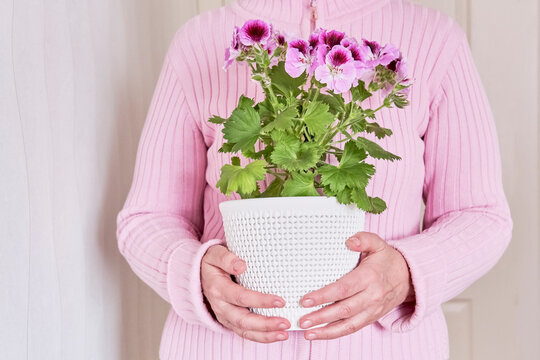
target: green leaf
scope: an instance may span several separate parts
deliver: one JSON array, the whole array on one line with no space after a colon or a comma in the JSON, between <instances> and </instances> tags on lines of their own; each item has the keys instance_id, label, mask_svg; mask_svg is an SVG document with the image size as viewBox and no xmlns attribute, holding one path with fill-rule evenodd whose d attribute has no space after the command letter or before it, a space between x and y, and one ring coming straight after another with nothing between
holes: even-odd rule
<instances>
[{"instance_id":1,"label":"green leaf","mask_svg":"<svg viewBox=\"0 0 540 360\"><path fill-rule=\"evenodd\" d=\"M372 96L372 93L367 90L363 81L359 81L358 85L356 87L352 87L351 89L352 101L357 101L361 102Z\"/></svg>"},{"instance_id":2,"label":"green leaf","mask_svg":"<svg viewBox=\"0 0 540 360\"><path fill-rule=\"evenodd\" d=\"M289 171L307 170L315 166L322 153L324 152L324 149L315 143L311 142L303 142L293 135L280 131L276 131L271 134L275 144L274 150L270 156L271 161L278 166Z\"/></svg>"},{"instance_id":3,"label":"green leaf","mask_svg":"<svg viewBox=\"0 0 540 360\"><path fill-rule=\"evenodd\" d=\"M252 79L256 81L260 81L264 79L264 74L259 73L255 73L251 76L251 80Z\"/></svg>"},{"instance_id":4,"label":"green leaf","mask_svg":"<svg viewBox=\"0 0 540 360\"><path fill-rule=\"evenodd\" d=\"M329 185L331 190L335 192L339 192L344 190L346 186L352 187L365 187L375 172L375 169L373 165L365 163L356 163L358 164L349 165L341 167L337 167L333 165L327 164L321 166L318 170L321 175L321 181L323 185Z\"/></svg>"},{"instance_id":5,"label":"green leaf","mask_svg":"<svg viewBox=\"0 0 540 360\"><path fill-rule=\"evenodd\" d=\"M314 185L314 176L316 175L310 172L306 173L301 173L293 172L290 179L289 177L285 182L283 191L281 196L320 196L316 189Z\"/></svg>"},{"instance_id":6,"label":"green leaf","mask_svg":"<svg viewBox=\"0 0 540 360\"><path fill-rule=\"evenodd\" d=\"M222 193L228 196L234 191L243 194L250 194L257 190L257 181L265 180L266 171L265 166L268 164L263 160L256 160L248 164L244 168L239 165L224 164L221 170L221 174L220 178L216 184L216 187L219 187ZM232 160L233 164L240 164L233 156Z\"/></svg>"},{"instance_id":7,"label":"green leaf","mask_svg":"<svg viewBox=\"0 0 540 360\"><path fill-rule=\"evenodd\" d=\"M365 188L353 188L351 192L351 198L353 202L357 205L357 207L367 212L371 211L373 207L366 192Z\"/></svg>"},{"instance_id":8,"label":"green leaf","mask_svg":"<svg viewBox=\"0 0 540 360\"><path fill-rule=\"evenodd\" d=\"M375 168L373 165L362 162L360 162L366 158L366 153L362 150L357 148L353 143L349 142L344 146L344 151L338 166L327 164L321 166L318 170L321 175L321 183L324 185L329 185L331 190L335 192L340 192L344 190L346 186L353 188L354 187L366 187L372 176L375 172Z\"/></svg>"},{"instance_id":9,"label":"green leaf","mask_svg":"<svg viewBox=\"0 0 540 360\"><path fill-rule=\"evenodd\" d=\"M336 194L336 198L339 203L345 204L349 204L352 202L351 195L351 190L349 187L345 187L344 189Z\"/></svg>"},{"instance_id":10,"label":"green leaf","mask_svg":"<svg viewBox=\"0 0 540 360\"><path fill-rule=\"evenodd\" d=\"M271 154L274 150L274 146L270 144L268 144L264 149L260 151L265 160L269 163L271 162L270 158Z\"/></svg>"},{"instance_id":11,"label":"green leaf","mask_svg":"<svg viewBox=\"0 0 540 360\"><path fill-rule=\"evenodd\" d=\"M226 142L222 144L222 145L218 150L218 152L226 153L235 152L231 149L233 149L233 144L231 144Z\"/></svg>"},{"instance_id":12,"label":"green leaf","mask_svg":"<svg viewBox=\"0 0 540 360\"><path fill-rule=\"evenodd\" d=\"M335 118L333 114L329 112L329 106L321 102L315 101L308 104L304 117L304 121L305 121L309 131L309 133L316 135L322 134L328 132L328 125L332 124Z\"/></svg>"},{"instance_id":13,"label":"green leaf","mask_svg":"<svg viewBox=\"0 0 540 360\"><path fill-rule=\"evenodd\" d=\"M371 109L365 109L364 112L366 118L376 119L375 111Z\"/></svg>"},{"instance_id":14,"label":"green leaf","mask_svg":"<svg viewBox=\"0 0 540 360\"><path fill-rule=\"evenodd\" d=\"M343 97L340 95L335 95L335 96L324 94L319 94L317 97L317 101L319 101L329 106L329 111L335 115L336 115L341 112L342 114L345 110L345 105Z\"/></svg>"},{"instance_id":15,"label":"green leaf","mask_svg":"<svg viewBox=\"0 0 540 360\"><path fill-rule=\"evenodd\" d=\"M378 123L374 122L372 123L367 123L366 127L366 131L369 133L374 133L377 138L381 139L387 136L393 135L392 134L392 130L385 128L381 127Z\"/></svg>"},{"instance_id":16,"label":"green leaf","mask_svg":"<svg viewBox=\"0 0 540 360\"><path fill-rule=\"evenodd\" d=\"M217 124L221 124L228 120L227 119L220 117L216 115L215 114L212 118L208 119L209 122Z\"/></svg>"},{"instance_id":17,"label":"green leaf","mask_svg":"<svg viewBox=\"0 0 540 360\"><path fill-rule=\"evenodd\" d=\"M336 196L337 194L337 192L333 191L330 187L329 185L323 185L323 193L328 196Z\"/></svg>"},{"instance_id":18,"label":"green leaf","mask_svg":"<svg viewBox=\"0 0 540 360\"><path fill-rule=\"evenodd\" d=\"M362 112L360 115L356 116L350 120L352 124L351 123L350 127L354 134L360 133L366 130L366 126L367 122L365 119L365 116Z\"/></svg>"},{"instance_id":19,"label":"green leaf","mask_svg":"<svg viewBox=\"0 0 540 360\"><path fill-rule=\"evenodd\" d=\"M254 107L255 110L259 113L262 123L265 124L269 123L269 121L274 120L275 116L274 113L269 96L267 96L264 101L257 103Z\"/></svg>"},{"instance_id":20,"label":"green leaf","mask_svg":"<svg viewBox=\"0 0 540 360\"><path fill-rule=\"evenodd\" d=\"M292 120L298 116L298 111L296 107L297 106L292 106L285 109L276 116L274 128L277 129L283 129L290 128L292 124Z\"/></svg>"},{"instance_id":21,"label":"green leaf","mask_svg":"<svg viewBox=\"0 0 540 360\"><path fill-rule=\"evenodd\" d=\"M241 151L243 155L247 158L254 159L261 159L261 157L264 157L266 161L267 159L270 155L274 147L270 146L266 146L265 148L257 152L248 149L244 149Z\"/></svg>"},{"instance_id":22,"label":"green leaf","mask_svg":"<svg viewBox=\"0 0 540 360\"><path fill-rule=\"evenodd\" d=\"M393 93L395 94L390 94L388 97L392 104L393 103L397 108L401 109L409 105L409 101L405 95L398 93Z\"/></svg>"},{"instance_id":23,"label":"green leaf","mask_svg":"<svg viewBox=\"0 0 540 360\"><path fill-rule=\"evenodd\" d=\"M260 197L260 187L258 183L256 183L256 188L253 192L249 193L240 193L242 199L255 198Z\"/></svg>"},{"instance_id":24,"label":"green leaf","mask_svg":"<svg viewBox=\"0 0 540 360\"><path fill-rule=\"evenodd\" d=\"M280 197L284 187L284 180L279 177L274 177L276 178L272 181L261 195L261 197Z\"/></svg>"},{"instance_id":25,"label":"green leaf","mask_svg":"<svg viewBox=\"0 0 540 360\"><path fill-rule=\"evenodd\" d=\"M367 157L366 151L357 147L352 141L348 141L344 146L343 154L340 160L339 167L343 167L356 164L366 159Z\"/></svg>"},{"instance_id":26,"label":"green leaf","mask_svg":"<svg viewBox=\"0 0 540 360\"><path fill-rule=\"evenodd\" d=\"M250 98L245 96L242 94L239 99L238 106L236 107L243 109L245 109L253 107L254 103L254 100Z\"/></svg>"},{"instance_id":27,"label":"green leaf","mask_svg":"<svg viewBox=\"0 0 540 360\"><path fill-rule=\"evenodd\" d=\"M306 72L296 78L291 77L285 70L285 62L281 60L278 64L270 69L269 77L270 77L272 85L275 89L276 93L284 95L285 97L296 98L302 91L300 87L305 83L307 76Z\"/></svg>"},{"instance_id":28,"label":"green leaf","mask_svg":"<svg viewBox=\"0 0 540 360\"><path fill-rule=\"evenodd\" d=\"M293 123L293 119L298 116L298 111L296 106L290 106L279 113L275 119L267 124L267 125L263 127L262 132L268 133L274 129L283 130L289 128L291 128Z\"/></svg>"},{"instance_id":29,"label":"green leaf","mask_svg":"<svg viewBox=\"0 0 540 360\"><path fill-rule=\"evenodd\" d=\"M371 202L373 207L371 212L375 214L379 214L386 210L387 206L385 202L385 201L378 197L370 197Z\"/></svg>"},{"instance_id":30,"label":"green leaf","mask_svg":"<svg viewBox=\"0 0 540 360\"><path fill-rule=\"evenodd\" d=\"M232 149L233 151L244 150L248 150L255 151L254 146L259 137L261 129L260 119L259 114L251 107L246 108L238 108L233 111L228 122L226 122L222 130L225 139L233 145Z\"/></svg>"},{"instance_id":31,"label":"green leaf","mask_svg":"<svg viewBox=\"0 0 540 360\"><path fill-rule=\"evenodd\" d=\"M313 75L311 78L311 82L318 88L321 89L325 87L327 85L317 80L316 79Z\"/></svg>"},{"instance_id":32,"label":"green leaf","mask_svg":"<svg viewBox=\"0 0 540 360\"><path fill-rule=\"evenodd\" d=\"M361 149L363 149L372 157L378 159L391 160L389 161L400 160L402 158L385 150L379 145L372 141L362 137L358 137L355 142L356 146Z\"/></svg>"},{"instance_id":33,"label":"green leaf","mask_svg":"<svg viewBox=\"0 0 540 360\"><path fill-rule=\"evenodd\" d=\"M367 212L375 214L379 214L383 212L386 208L386 203L381 199L377 197L372 197L368 196L364 188L354 188L351 192L351 198L353 202L357 205L357 207Z\"/></svg>"}]
</instances>

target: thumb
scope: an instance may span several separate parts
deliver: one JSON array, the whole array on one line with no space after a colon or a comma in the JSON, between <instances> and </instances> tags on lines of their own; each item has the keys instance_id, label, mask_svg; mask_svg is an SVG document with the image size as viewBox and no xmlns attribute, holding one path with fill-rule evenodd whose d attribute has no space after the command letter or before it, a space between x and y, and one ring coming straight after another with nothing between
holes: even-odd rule
<instances>
[{"instance_id":1,"label":"thumb","mask_svg":"<svg viewBox=\"0 0 540 360\"><path fill-rule=\"evenodd\" d=\"M387 243L376 234L368 232L359 232L347 239L346 244L350 250L359 252L372 253L377 252L383 250Z\"/></svg>"},{"instance_id":2,"label":"thumb","mask_svg":"<svg viewBox=\"0 0 540 360\"><path fill-rule=\"evenodd\" d=\"M246 270L246 265L245 261L241 259L233 253L226 247L220 244L216 244L209 247L203 259L207 263L221 269L229 274L234 275L240 274Z\"/></svg>"}]
</instances>

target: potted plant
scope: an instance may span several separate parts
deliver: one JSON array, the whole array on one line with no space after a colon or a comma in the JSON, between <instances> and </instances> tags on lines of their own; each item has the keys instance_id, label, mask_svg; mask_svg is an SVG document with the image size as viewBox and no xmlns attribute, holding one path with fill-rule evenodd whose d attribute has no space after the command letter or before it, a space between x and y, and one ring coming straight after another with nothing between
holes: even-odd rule
<instances>
[{"instance_id":1,"label":"potted plant","mask_svg":"<svg viewBox=\"0 0 540 360\"><path fill-rule=\"evenodd\" d=\"M265 100L256 104L253 99L241 95L237 107L227 119L215 115L208 121L221 125L224 141L218 152L243 154L243 158L232 156L231 163L223 165L217 186L223 194L238 193L242 199L220 202L219 207L222 214L227 247L246 262L247 270L236 278L239 283L249 289L281 296L286 300L286 307L269 309L251 308L253 312L269 316L283 316L293 325L289 330L299 330L297 322L301 316L318 308L304 308L298 303L303 295L337 280L357 265L360 255L347 249L345 240L364 228L365 212L377 214L387 209L384 200L367 194L366 187L375 173L375 166L367 161L371 158L393 161L401 159L359 133L373 133L379 140L393 133L376 122L376 112L387 107L405 108L410 85L403 56L397 48L390 44L382 46L373 41L355 39L335 30L317 29L307 40L288 37L260 19L248 20L241 28L235 27L231 46L226 51L225 70L235 62L244 62L250 66L253 80L260 83L265 94ZM367 98L379 99L380 105L373 109L364 105ZM268 175L272 180L262 192L260 184ZM351 101L346 102L342 94L350 95Z\"/></svg>"}]
</instances>

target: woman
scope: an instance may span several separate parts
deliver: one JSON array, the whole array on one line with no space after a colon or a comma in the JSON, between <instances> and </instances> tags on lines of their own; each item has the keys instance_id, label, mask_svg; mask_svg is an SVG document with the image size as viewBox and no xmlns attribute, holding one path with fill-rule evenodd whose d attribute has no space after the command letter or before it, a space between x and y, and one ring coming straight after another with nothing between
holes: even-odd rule
<instances>
[{"instance_id":1,"label":"woman","mask_svg":"<svg viewBox=\"0 0 540 360\"><path fill-rule=\"evenodd\" d=\"M502 186L498 143L493 118L463 30L451 19L435 11L401 0L321 0L317 4L308 0L240 0L192 18L178 30L167 53L139 145L133 182L126 202L118 217L118 247L136 274L172 305L162 336L160 359L449 359L447 327L440 305L461 292L484 274L498 261L511 239L512 221ZM244 272L246 264L226 249L218 203L228 200L216 187L221 168L231 155L218 152L223 142L221 127L206 121L213 115L229 116L241 93L262 102L265 93L250 78L249 67L238 65L222 71L223 57L234 27L256 17L273 24L275 28L305 38L316 28L336 29L354 37L395 44L406 56L413 84L409 97L411 104L406 110L385 109L377 120L395 131L384 146L404 159L396 163L377 162L377 174L367 190L386 200L389 208L381 215L366 215L366 232L356 234L360 243L345 239L352 250L365 252L357 268L335 283L303 297L305 307L335 301L333 305L304 316L305 328L330 321L326 327L303 331L285 331L291 324L283 318L270 318L250 313L247 307L283 306L283 299L275 295L252 292L231 281L230 275ZM422 198L426 204L422 230L419 234Z\"/></svg>"}]
</instances>

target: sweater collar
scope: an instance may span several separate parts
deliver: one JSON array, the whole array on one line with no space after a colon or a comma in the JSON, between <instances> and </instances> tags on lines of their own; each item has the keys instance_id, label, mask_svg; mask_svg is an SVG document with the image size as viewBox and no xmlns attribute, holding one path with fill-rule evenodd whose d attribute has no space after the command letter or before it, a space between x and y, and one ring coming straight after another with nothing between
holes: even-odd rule
<instances>
[{"instance_id":1,"label":"sweater collar","mask_svg":"<svg viewBox=\"0 0 540 360\"><path fill-rule=\"evenodd\" d=\"M276 22L293 23L298 23L304 18L311 15L311 9L313 5L316 8L319 21L325 22L329 20L334 20L346 16L350 17L355 13L367 13L386 4L390 0L237 0L231 4L238 10L245 12L253 17L260 15L264 15L264 17Z\"/></svg>"}]
</instances>

